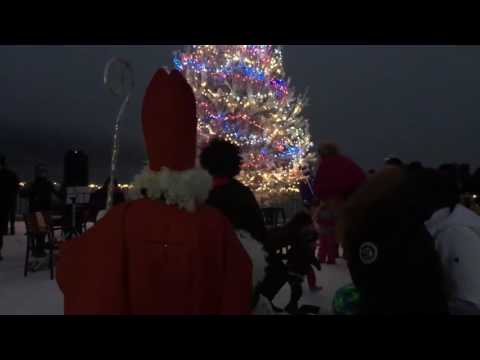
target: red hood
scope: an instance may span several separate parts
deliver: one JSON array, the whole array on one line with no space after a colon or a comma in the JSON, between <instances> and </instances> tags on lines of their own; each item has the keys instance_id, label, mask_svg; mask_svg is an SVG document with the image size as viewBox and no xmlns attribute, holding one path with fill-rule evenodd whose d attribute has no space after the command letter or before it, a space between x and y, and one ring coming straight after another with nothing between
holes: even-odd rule
<instances>
[{"instance_id":1,"label":"red hood","mask_svg":"<svg viewBox=\"0 0 480 360\"><path fill-rule=\"evenodd\" d=\"M318 169L315 182L315 194L319 200L324 200L331 197L346 195L354 191L365 181L366 177L362 169L354 162L350 158L340 155L336 156L328 157L322 160Z\"/></svg>"}]
</instances>

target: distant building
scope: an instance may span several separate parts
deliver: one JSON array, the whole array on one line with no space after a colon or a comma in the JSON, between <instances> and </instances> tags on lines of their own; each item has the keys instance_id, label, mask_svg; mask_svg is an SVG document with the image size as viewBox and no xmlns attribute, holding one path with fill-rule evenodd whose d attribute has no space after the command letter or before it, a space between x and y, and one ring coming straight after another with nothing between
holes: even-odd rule
<instances>
[{"instance_id":1,"label":"distant building","mask_svg":"<svg viewBox=\"0 0 480 360\"><path fill-rule=\"evenodd\" d=\"M65 156L64 161L64 176L63 183L65 187L82 186L88 186L89 182L89 177L88 156L82 151L77 149L73 149L68 151Z\"/></svg>"}]
</instances>

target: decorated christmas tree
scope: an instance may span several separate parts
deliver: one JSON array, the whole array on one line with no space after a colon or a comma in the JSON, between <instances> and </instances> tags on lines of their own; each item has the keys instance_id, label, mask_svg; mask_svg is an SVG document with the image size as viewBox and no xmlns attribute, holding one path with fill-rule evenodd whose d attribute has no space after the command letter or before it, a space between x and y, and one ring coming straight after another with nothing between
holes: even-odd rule
<instances>
[{"instance_id":1,"label":"decorated christmas tree","mask_svg":"<svg viewBox=\"0 0 480 360\"><path fill-rule=\"evenodd\" d=\"M298 191L298 185L304 177L304 171L315 160L308 122L301 114L306 101L305 96L296 96L286 77L280 48L270 45L193 45L184 52L175 53L174 62L177 69L182 71L195 93L197 101L198 129L198 147L202 147L213 137L219 137L236 144L240 146L244 162L239 180L251 188L260 199L274 200Z\"/></svg>"}]
</instances>

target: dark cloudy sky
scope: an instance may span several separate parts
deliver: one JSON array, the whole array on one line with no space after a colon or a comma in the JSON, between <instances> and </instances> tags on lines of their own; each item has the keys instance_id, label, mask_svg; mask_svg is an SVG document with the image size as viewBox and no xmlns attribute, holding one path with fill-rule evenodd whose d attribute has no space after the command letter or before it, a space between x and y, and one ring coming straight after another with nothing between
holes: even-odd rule
<instances>
[{"instance_id":1,"label":"dark cloudy sky","mask_svg":"<svg viewBox=\"0 0 480 360\"><path fill-rule=\"evenodd\" d=\"M356 46L290 45L283 47L286 71L298 91L309 89L310 104L306 110L315 143L325 139L337 141L345 152L366 168L380 166L385 155L395 154L409 161L417 159L432 166L447 161L471 162L474 167L480 166L480 153L477 140L480 133L480 47L430 46ZM49 163L51 176L61 181L64 152L74 146L86 151L90 158L92 180L99 182L107 175L111 150L113 121L120 103L103 86L103 70L105 62L114 55L129 59L134 67L136 84L133 99L121 128L121 143L119 169L120 181L128 181L141 167L145 157L139 114L142 95L149 80L157 68L171 64L172 52L184 46L56 46L46 47L6 46L0 47L0 152L7 155L10 164L24 180L31 178L35 161Z\"/></svg>"}]
</instances>

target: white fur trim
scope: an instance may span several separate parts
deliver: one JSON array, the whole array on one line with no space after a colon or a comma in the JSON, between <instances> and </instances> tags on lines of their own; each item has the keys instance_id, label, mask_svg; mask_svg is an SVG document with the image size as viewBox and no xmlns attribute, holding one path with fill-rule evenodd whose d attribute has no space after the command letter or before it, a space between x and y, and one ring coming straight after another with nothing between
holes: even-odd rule
<instances>
[{"instance_id":1,"label":"white fur trim","mask_svg":"<svg viewBox=\"0 0 480 360\"><path fill-rule=\"evenodd\" d=\"M252 262L253 267L252 272L252 283L254 287L262 281L265 277L265 270L267 266L267 262L266 260L267 254L264 250L262 245L251 236L247 231L243 230L236 230L236 234L250 258Z\"/></svg>"},{"instance_id":2,"label":"white fur trim","mask_svg":"<svg viewBox=\"0 0 480 360\"><path fill-rule=\"evenodd\" d=\"M108 210L102 209L104 210L100 210L97 215L96 220L97 222L102 218L104 217L107 211Z\"/></svg>"},{"instance_id":3,"label":"white fur trim","mask_svg":"<svg viewBox=\"0 0 480 360\"><path fill-rule=\"evenodd\" d=\"M167 204L176 206L191 212L195 211L196 205L205 202L213 185L212 177L204 170L199 168L190 169L185 171L176 171L163 167L160 171L156 172L152 171L147 165L142 172L134 178L132 193L131 199L137 199L142 197L141 192L142 188L146 190L149 198L156 199L164 198Z\"/></svg>"}]
</instances>

